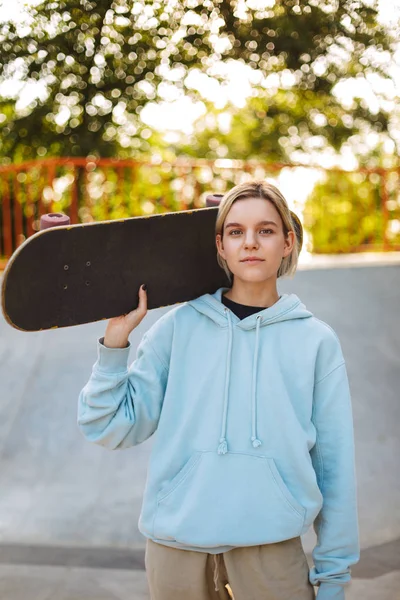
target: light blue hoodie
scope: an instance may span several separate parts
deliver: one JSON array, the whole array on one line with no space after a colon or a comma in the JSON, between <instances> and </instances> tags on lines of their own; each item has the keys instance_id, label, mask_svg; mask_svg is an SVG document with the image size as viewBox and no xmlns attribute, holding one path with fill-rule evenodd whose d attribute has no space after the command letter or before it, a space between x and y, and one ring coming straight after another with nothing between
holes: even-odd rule
<instances>
[{"instance_id":1,"label":"light blue hoodie","mask_svg":"<svg viewBox=\"0 0 400 600\"><path fill-rule=\"evenodd\" d=\"M225 552L235 547L274 543L304 534L314 522L317 544L313 551L314 566L309 571L310 583L319 586L318 600L344 599L343 585L351 579L350 566L359 561L359 544L352 409L346 368L339 340L331 327L313 316L295 294L283 294L275 304L241 320L221 302L221 295L230 288L219 288L216 292L179 305L163 315L143 336L133 363L127 366L130 347L119 349L107 348L98 340L98 357L89 380L80 393L78 407L78 426L88 440L111 449L127 448L143 442L155 432L139 526L143 536L168 546L211 553Z\"/></svg>"}]
</instances>

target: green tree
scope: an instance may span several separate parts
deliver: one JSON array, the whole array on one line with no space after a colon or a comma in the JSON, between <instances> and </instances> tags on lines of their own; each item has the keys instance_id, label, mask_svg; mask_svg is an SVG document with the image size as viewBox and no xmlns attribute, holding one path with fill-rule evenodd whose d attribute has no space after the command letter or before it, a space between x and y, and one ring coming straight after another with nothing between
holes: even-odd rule
<instances>
[{"instance_id":1,"label":"green tree","mask_svg":"<svg viewBox=\"0 0 400 600\"><path fill-rule=\"evenodd\" d=\"M400 241L400 206L398 200L399 175L395 170L390 173L364 173L326 172L323 178L314 188L305 205L303 217L303 224L310 236L311 248L314 253L348 253L367 248L381 250L385 241L389 244L398 245ZM385 187L387 196L384 207L382 195L383 184Z\"/></svg>"},{"instance_id":2,"label":"green tree","mask_svg":"<svg viewBox=\"0 0 400 600\"><path fill-rule=\"evenodd\" d=\"M44 94L19 111L16 98L0 98L1 157L17 161L47 155L133 156L148 153L154 147L167 150L169 146L158 132L153 131L140 120L140 112L147 103L161 101L173 89L196 100L202 100L201 92L188 85L188 75L195 70L225 84L225 75L215 69L217 64L228 65L232 60L244 63L260 76L254 87L254 95L244 109L226 108L232 116L232 128L230 132L197 129L192 139L184 140L175 150L199 156L219 156L221 148L231 156L288 159L297 150L307 150L310 144L340 148L344 141L364 127L380 132L388 130L388 113L381 109L374 112L360 99L346 110L332 92L335 85L350 78L376 74L383 78L390 77L380 57L390 60L393 51L391 35L378 23L376 7L358 0L279 0L261 3L231 0L177 0L173 2L141 0L48 0L28 10L28 21L24 29L10 21L0 25L0 82L18 74L22 83L41 82L45 87Z\"/></svg>"}]
</instances>

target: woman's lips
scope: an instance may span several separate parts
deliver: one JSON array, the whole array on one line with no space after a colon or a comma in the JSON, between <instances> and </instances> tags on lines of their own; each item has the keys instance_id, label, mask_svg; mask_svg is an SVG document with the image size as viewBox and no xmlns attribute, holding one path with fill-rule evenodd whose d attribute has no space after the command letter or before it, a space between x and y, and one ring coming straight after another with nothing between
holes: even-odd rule
<instances>
[{"instance_id":1,"label":"woman's lips","mask_svg":"<svg viewBox=\"0 0 400 600\"><path fill-rule=\"evenodd\" d=\"M242 262L250 263L263 262L263 259L247 259L243 261Z\"/></svg>"}]
</instances>

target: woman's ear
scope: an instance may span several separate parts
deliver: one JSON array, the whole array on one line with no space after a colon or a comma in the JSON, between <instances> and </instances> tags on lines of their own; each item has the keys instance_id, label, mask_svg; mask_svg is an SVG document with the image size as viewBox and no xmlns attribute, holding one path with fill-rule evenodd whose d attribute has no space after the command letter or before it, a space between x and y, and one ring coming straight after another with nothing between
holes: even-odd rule
<instances>
[{"instance_id":1,"label":"woman's ear","mask_svg":"<svg viewBox=\"0 0 400 600\"><path fill-rule=\"evenodd\" d=\"M284 258L288 256L289 256L293 249L294 245L296 241L296 236L294 231L289 231L285 241L284 254Z\"/></svg>"},{"instance_id":2,"label":"woman's ear","mask_svg":"<svg viewBox=\"0 0 400 600\"><path fill-rule=\"evenodd\" d=\"M216 234L216 244L218 252L222 257L223 258L225 258L224 253L222 238L221 234Z\"/></svg>"}]
</instances>

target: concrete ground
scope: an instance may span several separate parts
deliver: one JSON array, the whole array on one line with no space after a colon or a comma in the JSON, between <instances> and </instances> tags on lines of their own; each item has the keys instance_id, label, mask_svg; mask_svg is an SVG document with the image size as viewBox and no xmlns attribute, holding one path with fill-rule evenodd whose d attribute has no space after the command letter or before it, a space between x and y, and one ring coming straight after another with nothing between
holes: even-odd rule
<instances>
[{"instance_id":1,"label":"concrete ground","mask_svg":"<svg viewBox=\"0 0 400 600\"><path fill-rule=\"evenodd\" d=\"M76 405L78 393L87 380L96 357L96 339L104 333L105 322L45 332L25 333L13 329L0 317L0 600L144 600L149 598L144 567L144 539L136 528L152 440L129 450L115 453L87 444L76 428ZM384 255L355 255L347 257L316 257L302 264L294 279L278 282L279 292L295 292L314 314L331 325L339 335L347 365L352 394L356 450L361 559L352 569L353 580L346 594L346 600L400 600L400 483L398 462L400 442L400 407L398 390L400 386L400 252ZM167 308L150 312L131 337L133 347L129 360L134 360L135 348L145 331ZM308 558L316 541L311 529L302 539Z\"/></svg>"}]
</instances>

